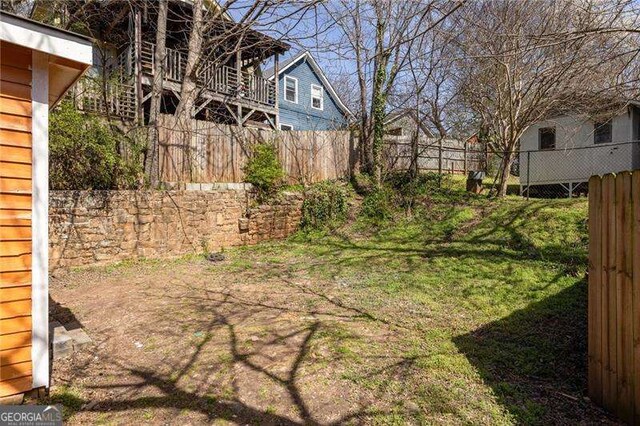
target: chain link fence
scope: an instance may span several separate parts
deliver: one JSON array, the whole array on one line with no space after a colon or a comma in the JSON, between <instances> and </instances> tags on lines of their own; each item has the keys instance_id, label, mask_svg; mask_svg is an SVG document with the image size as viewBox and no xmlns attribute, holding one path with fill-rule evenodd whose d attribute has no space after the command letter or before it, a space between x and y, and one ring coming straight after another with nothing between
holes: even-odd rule
<instances>
[{"instance_id":1,"label":"chain link fence","mask_svg":"<svg viewBox=\"0 0 640 426\"><path fill-rule=\"evenodd\" d=\"M510 170L508 193L517 193L528 198L553 198L586 196L588 192L588 181L591 176L640 169L640 141L613 143L540 150L530 150L518 152ZM493 180L498 170L499 165L505 153L491 153L488 162L487 177Z\"/></svg>"}]
</instances>

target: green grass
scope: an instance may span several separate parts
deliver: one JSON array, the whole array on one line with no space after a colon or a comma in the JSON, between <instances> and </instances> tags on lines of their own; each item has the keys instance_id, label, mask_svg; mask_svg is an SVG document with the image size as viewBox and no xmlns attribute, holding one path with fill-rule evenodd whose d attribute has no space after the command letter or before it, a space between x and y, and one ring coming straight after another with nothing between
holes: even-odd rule
<instances>
[{"instance_id":1,"label":"green grass","mask_svg":"<svg viewBox=\"0 0 640 426\"><path fill-rule=\"evenodd\" d=\"M350 422L357 424L597 424L606 419L584 398L586 379L586 329L587 203L586 199L528 200L513 196L498 200L466 193L463 179L447 178L440 187L419 191L417 203L379 199L392 208L390 215L352 215L349 222L329 230L303 230L287 240L227 250L225 263L205 264L196 257L175 260L179 263L198 261L212 292L220 291L215 276L224 283L223 291L234 294L227 302L244 314L233 323L239 333L237 350L253 362L265 358L269 364L290 364L278 349L299 354L299 371L285 387L305 401L317 420L331 414L334 407L314 406L314 397L329 389L350 403L338 408L364 407ZM245 358L224 352L215 355L213 366L193 367L200 377L220 376L224 380L204 397L204 404L213 412L238 397L235 379ZM255 393L264 415L289 415L292 408L280 402L271 382L256 383ZM221 350L216 335L186 327L182 329L189 347ZM64 404L67 417L85 403L76 388L63 387L51 398ZM308 336L308 341L271 336L273 325L281 322L296 330L295 336ZM173 372L168 381L192 394L198 383ZM161 421L152 409L141 411L136 421ZM146 273L163 275L163 269L145 261ZM161 342L150 339L145 344L154 352ZM242 294L245 290L260 303L249 309L252 299ZM137 399L136 407L145 407L147 396ZM286 376L282 366L275 366L276 375ZM202 318L209 316L214 309L202 309ZM106 272L139 264L127 263ZM277 308L276 323L270 307ZM256 343L246 336L260 336ZM374 202L366 207L375 213ZM270 338L269 346L259 341ZM174 315L186 315L177 308Z\"/></svg>"},{"instance_id":2,"label":"green grass","mask_svg":"<svg viewBox=\"0 0 640 426\"><path fill-rule=\"evenodd\" d=\"M70 386L65 385L57 388L54 392L52 392L48 399L47 404L61 404L63 408L63 417L65 421L72 417L75 413L79 411L86 402L82 397L78 389Z\"/></svg>"},{"instance_id":3,"label":"green grass","mask_svg":"<svg viewBox=\"0 0 640 426\"><path fill-rule=\"evenodd\" d=\"M429 423L516 423L537 424L571 422L590 409L582 398L585 382L585 351L587 240L587 203L585 199L527 200L518 197L490 200L483 196L473 196L460 191L460 180L450 180L410 215L398 211L393 220L373 223L363 217L333 232L317 231L300 232L288 241L241 249L243 261L232 263L237 268L266 259L293 276L302 275L339 284L347 289L351 303L371 318L409 329L395 345L386 347L385 343L359 339L340 329L322 331L316 337L331 347L335 354L349 360L350 368L342 374L344 379L396 401L392 410L375 419L382 424L403 423L408 420ZM362 353L377 348L402 357L412 366L412 379L402 380L382 374L372 374ZM417 413L403 408L408 399L422 408ZM558 397L558 392L578 399Z\"/></svg>"}]
</instances>

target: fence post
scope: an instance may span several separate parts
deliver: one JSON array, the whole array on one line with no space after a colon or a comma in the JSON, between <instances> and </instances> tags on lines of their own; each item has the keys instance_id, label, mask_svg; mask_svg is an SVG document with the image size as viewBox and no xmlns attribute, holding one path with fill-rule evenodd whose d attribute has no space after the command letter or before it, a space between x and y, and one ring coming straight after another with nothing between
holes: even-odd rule
<instances>
[{"instance_id":1,"label":"fence post","mask_svg":"<svg viewBox=\"0 0 640 426\"><path fill-rule=\"evenodd\" d=\"M531 151L527 151L527 177L526 181L527 187L527 200L531 199L530 198L529 196L530 194L530 157Z\"/></svg>"},{"instance_id":2,"label":"fence post","mask_svg":"<svg viewBox=\"0 0 640 426\"><path fill-rule=\"evenodd\" d=\"M463 149L464 149L463 153L464 165L464 175L466 176L468 172L467 154L468 146L468 140L465 140Z\"/></svg>"},{"instance_id":3,"label":"fence post","mask_svg":"<svg viewBox=\"0 0 640 426\"><path fill-rule=\"evenodd\" d=\"M443 171L442 166L443 166L442 162L443 158L442 153L442 140L440 137L438 144L439 148L438 159L438 173L441 174L442 174Z\"/></svg>"},{"instance_id":4,"label":"fence post","mask_svg":"<svg viewBox=\"0 0 640 426\"><path fill-rule=\"evenodd\" d=\"M442 153L442 137L440 137L439 140L438 147L439 145L438 162L438 179L439 187L441 186L442 176L443 171L442 166L442 159L443 161Z\"/></svg>"}]
</instances>

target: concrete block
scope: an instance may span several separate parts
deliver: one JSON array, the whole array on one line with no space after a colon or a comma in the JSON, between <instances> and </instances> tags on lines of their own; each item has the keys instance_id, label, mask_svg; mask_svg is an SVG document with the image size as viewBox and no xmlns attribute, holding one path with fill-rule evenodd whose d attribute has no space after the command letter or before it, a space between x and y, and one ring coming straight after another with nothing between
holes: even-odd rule
<instances>
[{"instance_id":1,"label":"concrete block","mask_svg":"<svg viewBox=\"0 0 640 426\"><path fill-rule=\"evenodd\" d=\"M59 322L55 320L49 322L49 336L51 341L53 339L54 331L58 328L62 327L63 330L58 330L61 331L66 331L60 322Z\"/></svg>"},{"instance_id":2,"label":"concrete block","mask_svg":"<svg viewBox=\"0 0 640 426\"><path fill-rule=\"evenodd\" d=\"M50 339L52 348L53 359L55 360L67 357L71 355L73 351L73 341L64 328L65 327L60 326L55 328L53 335Z\"/></svg>"},{"instance_id":3,"label":"concrete block","mask_svg":"<svg viewBox=\"0 0 640 426\"><path fill-rule=\"evenodd\" d=\"M79 350L91 344L92 340L85 331L81 328L76 328L67 331L68 335L71 337L74 350Z\"/></svg>"}]
</instances>

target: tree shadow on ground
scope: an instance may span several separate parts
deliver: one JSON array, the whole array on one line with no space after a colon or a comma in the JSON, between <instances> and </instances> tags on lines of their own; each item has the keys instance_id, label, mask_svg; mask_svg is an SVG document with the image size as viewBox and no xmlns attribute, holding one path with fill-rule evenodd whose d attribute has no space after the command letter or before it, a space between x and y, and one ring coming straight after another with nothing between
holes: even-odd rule
<instances>
[{"instance_id":1,"label":"tree shadow on ground","mask_svg":"<svg viewBox=\"0 0 640 426\"><path fill-rule=\"evenodd\" d=\"M580 424L585 418L606 417L603 413L586 399L587 365L587 281L583 280L542 301L535 303L504 318L487 324L467 334L457 336L453 340L458 348L476 368L486 384L492 388L499 403L505 407L519 424Z\"/></svg>"},{"instance_id":2,"label":"tree shadow on ground","mask_svg":"<svg viewBox=\"0 0 640 426\"><path fill-rule=\"evenodd\" d=\"M536 243L528 233L533 231L523 229L522 222L533 221L547 205L543 202L530 202L519 207L510 214L503 217L494 215L499 209L494 207L482 209L475 219L461 223L455 222L455 217L459 212L458 207L452 206L443 212L442 216L430 222L430 226L437 226L436 230L430 229L427 223L420 231L398 235L386 235L382 229L366 239L355 237L337 230L332 232L331 237L303 242L305 246L316 247L322 251L315 263L305 258L301 262L309 272L330 266L335 274L339 274L345 269L389 261L405 260L408 271L413 271L423 264L416 259L458 258L478 260L485 263L507 261L515 262L528 261L540 261L557 267L561 274L577 276L578 272L587 265L586 241L578 242L571 240L548 241L543 244ZM265 274L269 274L272 270L268 264L264 269ZM273 269L282 267L278 264L274 264ZM450 227L441 224L452 223ZM572 224L572 226L584 226L581 224Z\"/></svg>"},{"instance_id":3,"label":"tree shadow on ground","mask_svg":"<svg viewBox=\"0 0 640 426\"><path fill-rule=\"evenodd\" d=\"M318 358L316 343L334 322L375 321L388 325L364 311L343 302L332 301L319 291L310 292L294 283L288 283L293 293L315 298L326 305L324 309L298 307L273 301L266 303L232 288L213 289L185 284L172 284L175 294L169 295L162 292L140 292L154 307L139 306L140 313L153 315L155 322L143 325L146 335L161 333L167 346L176 337L192 336L187 330L198 330L198 343L177 357L162 361L160 365L171 365L169 370L150 365L144 368L141 363L105 350L98 350L84 362L76 360L71 383L102 370L96 380L84 385L96 399L76 402L76 410L101 414L127 413L132 410L168 410L177 413L190 413L210 423L220 419L239 424L282 425L307 425L361 423L370 417L385 416L386 412L361 403L339 413L317 406L317 396L310 392L305 370ZM249 377L268 381L282 390L280 400L273 411L262 409L247 400L247 381ZM383 369L385 374L398 374L411 368L416 359L386 356L380 363L389 362ZM227 368L232 368L232 392L221 396L211 392L219 385L217 377ZM263 334L255 329L257 322L265 326L281 323L292 315L306 318L282 328L267 329ZM330 364L340 361L340 355L332 353L326 361ZM113 336L107 335L105 340L97 342L99 347L107 347ZM103 381L102 375L118 377L113 381ZM161 325L171 321L172 328L166 331ZM171 417L164 416L159 421L173 422ZM242 380L239 371L249 371ZM253 333L248 342L247 333Z\"/></svg>"}]
</instances>

